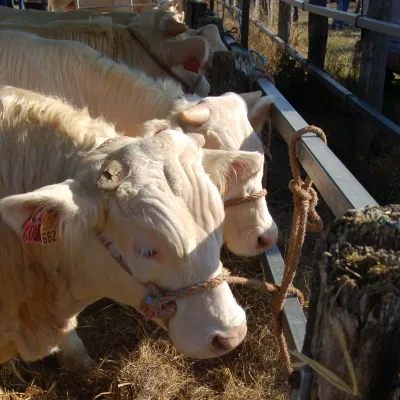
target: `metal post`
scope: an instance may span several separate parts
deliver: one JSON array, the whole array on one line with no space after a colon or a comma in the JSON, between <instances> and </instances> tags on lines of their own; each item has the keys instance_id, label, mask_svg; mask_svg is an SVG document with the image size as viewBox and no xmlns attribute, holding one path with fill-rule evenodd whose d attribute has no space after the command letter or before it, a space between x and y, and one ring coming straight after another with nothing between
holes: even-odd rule
<instances>
[{"instance_id":1,"label":"metal post","mask_svg":"<svg viewBox=\"0 0 400 400\"><path fill-rule=\"evenodd\" d=\"M241 42L242 46L246 49L248 49L248 43L249 23L249 15L250 1L248 0L243 0L242 5L242 11L241 26Z\"/></svg>"}]
</instances>

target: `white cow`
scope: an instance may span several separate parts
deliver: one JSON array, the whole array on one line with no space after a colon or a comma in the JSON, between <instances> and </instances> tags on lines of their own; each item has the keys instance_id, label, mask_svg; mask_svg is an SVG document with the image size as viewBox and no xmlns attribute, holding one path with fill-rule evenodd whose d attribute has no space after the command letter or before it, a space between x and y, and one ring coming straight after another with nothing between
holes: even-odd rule
<instances>
[{"instance_id":1,"label":"white cow","mask_svg":"<svg viewBox=\"0 0 400 400\"><path fill-rule=\"evenodd\" d=\"M92 117L104 116L107 120L115 123L117 130L122 131L131 136L143 135L148 136L167 128L179 129L185 132L199 133L203 135L206 141L205 147L212 149L256 151L263 154L262 144L251 124L256 127L267 118L271 104L270 98L260 100L261 92L240 95L229 93L219 97L207 97L202 99L197 96L185 96L181 88L171 80L154 80L139 72L133 71L106 58L81 43L50 40L19 32L2 31L0 38L0 84L11 85L51 95L56 95L67 99L79 107L87 107ZM264 197L260 199L227 208L224 232L224 240L230 250L240 255L253 255L258 254L275 243L277 236L277 227L270 215ZM225 201L262 192L262 165L251 181L234 190L228 190L223 186L219 185L220 192Z\"/></svg>"},{"instance_id":2,"label":"white cow","mask_svg":"<svg viewBox=\"0 0 400 400\"><path fill-rule=\"evenodd\" d=\"M4 21L0 26L0 30L16 30L32 33L45 38L71 40L84 43L117 62L121 62L130 67L139 69L154 77L172 77L184 85L186 90L190 93L196 92L204 96L208 94L210 89L209 84L203 76L201 71L208 61L209 51L207 41L202 37L192 37L182 40L172 39L187 29L186 25L178 23L169 13L163 10L156 10L149 13L145 12L133 19L131 24L124 26L112 23L111 18L107 17L86 21L79 20L69 21L56 21L43 25L37 25L25 22ZM199 63L196 72L184 68L189 57L193 57Z\"/></svg>"},{"instance_id":3,"label":"white cow","mask_svg":"<svg viewBox=\"0 0 400 400\"><path fill-rule=\"evenodd\" d=\"M76 10L68 12L58 12L46 13L36 10L22 10L0 6L0 21L11 22L23 21L31 24L40 25L63 20L82 20L111 18L112 24L129 25L138 14L130 12L111 12L104 14L93 11L85 10ZM201 36L205 38L208 44L209 50L208 66L211 67L213 54L217 51L228 51L221 39L216 25L207 25L197 29L187 29L187 31L177 36L176 39L183 40L190 37ZM179 22L184 23L183 19L178 19L174 16ZM166 1L165 4L171 4Z\"/></svg>"},{"instance_id":4,"label":"white cow","mask_svg":"<svg viewBox=\"0 0 400 400\"><path fill-rule=\"evenodd\" d=\"M97 7L101 6L105 8L96 8L92 11L99 13L103 12L116 11L118 10L126 12L132 11L130 5L125 7L120 6L123 5L129 4L129 0L80 0L79 3L80 7ZM58 12L62 12L76 10L76 0L48 0L48 11Z\"/></svg>"},{"instance_id":5,"label":"white cow","mask_svg":"<svg viewBox=\"0 0 400 400\"><path fill-rule=\"evenodd\" d=\"M150 138L131 138L118 135L111 125L99 119L91 119L86 110L78 111L59 100L11 87L0 87L0 364L18 354L26 361L33 361L57 351L61 345L60 361L79 368L90 362L83 344L75 332L76 317L82 309L100 298L106 297L135 308L168 329L171 340L182 353L195 358L207 358L219 356L233 350L246 336L246 318L243 309L238 306L226 282L220 277L222 266L219 258L222 242L223 204L217 190L202 167L203 152L198 142L179 132L167 131ZM258 153L231 152L213 151L220 154L214 165L216 169L234 169L240 180L250 176L261 161ZM214 285L202 293L179 299L160 308L151 306L150 295L157 297L151 289L150 283L162 291L173 291L211 280ZM237 180L226 179L226 185L238 186Z\"/></svg>"},{"instance_id":6,"label":"white cow","mask_svg":"<svg viewBox=\"0 0 400 400\"><path fill-rule=\"evenodd\" d=\"M128 25L138 14L131 12L120 12L122 11L109 12L105 14L93 11L85 10L76 10L68 12L44 12L39 10L29 9L24 9L22 10L14 8L0 6L0 21L7 21L11 20L16 21L23 21L34 24L45 24L60 20L84 20L108 17L110 18L114 24Z\"/></svg>"}]
</instances>

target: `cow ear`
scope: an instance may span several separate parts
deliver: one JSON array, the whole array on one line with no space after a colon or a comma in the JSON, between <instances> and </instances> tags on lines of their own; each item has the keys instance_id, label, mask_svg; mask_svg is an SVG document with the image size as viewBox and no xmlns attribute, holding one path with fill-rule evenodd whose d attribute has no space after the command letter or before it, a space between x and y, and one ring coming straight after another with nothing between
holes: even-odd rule
<instances>
[{"instance_id":1,"label":"cow ear","mask_svg":"<svg viewBox=\"0 0 400 400\"><path fill-rule=\"evenodd\" d=\"M22 235L24 223L37 211L44 212L52 210L57 219L57 225L59 229L63 229L63 236L69 236L72 240L77 232L82 232L91 226L95 226L100 208L100 204L96 202L96 195L91 193L78 182L71 179L59 184L50 185L31 192L5 197L0 200L0 216L3 221L18 234Z\"/></svg>"},{"instance_id":2,"label":"cow ear","mask_svg":"<svg viewBox=\"0 0 400 400\"><path fill-rule=\"evenodd\" d=\"M259 131L260 127L269 119L271 118L271 113L273 106L274 100L274 96L265 96L258 101L252 108L248 110L248 119L251 125L256 132Z\"/></svg>"},{"instance_id":3,"label":"cow ear","mask_svg":"<svg viewBox=\"0 0 400 400\"><path fill-rule=\"evenodd\" d=\"M263 168L264 157L257 152L237 151L214 150L204 149L203 152L203 166L207 174L209 174L210 178L217 187L221 195L225 195L232 189L236 188L238 184L241 184L252 176L256 174L259 170Z\"/></svg>"},{"instance_id":4,"label":"cow ear","mask_svg":"<svg viewBox=\"0 0 400 400\"><path fill-rule=\"evenodd\" d=\"M154 13L153 21L156 28L167 36L175 37L180 34L184 32L188 29L187 25L179 22L167 11L164 9L160 9Z\"/></svg>"},{"instance_id":5,"label":"cow ear","mask_svg":"<svg viewBox=\"0 0 400 400\"><path fill-rule=\"evenodd\" d=\"M203 148L205 144L206 141L203 135L202 134L194 133L190 133L186 135L191 139L197 144L199 148Z\"/></svg>"},{"instance_id":6,"label":"cow ear","mask_svg":"<svg viewBox=\"0 0 400 400\"><path fill-rule=\"evenodd\" d=\"M246 103L249 112L254 106L261 97L262 96L262 92L260 90L252 92L238 94L242 97Z\"/></svg>"},{"instance_id":7,"label":"cow ear","mask_svg":"<svg viewBox=\"0 0 400 400\"><path fill-rule=\"evenodd\" d=\"M209 58L209 46L205 38L199 36L195 36L182 40L169 40L169 60L170 65L182 65L184 68L196 73L204 68Z\"/></svg>"}]
</instances>

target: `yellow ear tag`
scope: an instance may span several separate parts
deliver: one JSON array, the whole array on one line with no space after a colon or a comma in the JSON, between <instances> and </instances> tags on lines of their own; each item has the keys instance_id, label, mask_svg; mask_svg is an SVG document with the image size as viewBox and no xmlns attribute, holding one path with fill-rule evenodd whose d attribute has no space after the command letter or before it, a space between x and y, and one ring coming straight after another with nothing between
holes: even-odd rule
<instances>
[{"instance_id":1,"label":"yellow ear tag","mask_svg":"<svg viewBox=\"0 0 400 400\"><path fill-rule=\"evenodd\" d=\"M54 212L52 211L47 211L44 216L43 222L41 226L40 227L40 233L41 241L42 245L46 245L51 244L57 241L58 237L57 226L57 218Z\"/></svg>"}]
</instances>

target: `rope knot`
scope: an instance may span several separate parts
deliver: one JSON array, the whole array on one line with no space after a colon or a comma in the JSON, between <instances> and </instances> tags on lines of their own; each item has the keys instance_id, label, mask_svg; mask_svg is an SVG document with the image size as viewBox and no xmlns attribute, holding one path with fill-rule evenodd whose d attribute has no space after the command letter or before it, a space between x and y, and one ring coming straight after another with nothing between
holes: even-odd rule
<instances>
[{"instance_id":1,"label":"rope knot","mask_svg":"<svg viewBox=\"0 0 400 400\"><path fill-rule=\"evenodd\" d=\"M151 295L144 297L141 303L140 309L143 314L145 319L151 319L157 317L165 318L170 317L174 315L176 311L176 304L173 298L162 295L161 291L153 284L147 282L146 286L151 290Z\"/></svg>"},{"instance_id":2,"label":"rope knot","mask_svg":"<svg viewBox=\"0 0 400 400\"><path fill-rule=\"evenodd\" d=\"M295 199L297 199L303 203L304 202L311 202L312 198L312 194L310 192L310 188L307 188L305 184L302 180L298 179L294 179L289 182L289 187L292 192L295 196Z\"/></svg>"},{"instance_id":3,"label":"rope knot","mask_svg":"<svg viewBox=\"0 0 400 400\"><path fill-rule=\"evenodd\" d=\"M157 317L165 319L172 317L176 313L177 309L176 301L185 297L187 297L206 291L211 290L225 281L225 277L223 273L220 273L219 275L204 282L200 283L184 288L174 290L169 292L163 293L153 284L148 282L144 285L151 290L151 294L143 298L140 305L140 310L144 316L145 319L151 319Z\"/></svg>"}]
</instances>

